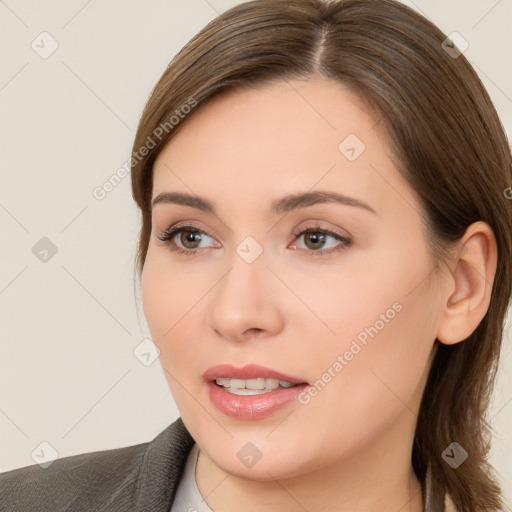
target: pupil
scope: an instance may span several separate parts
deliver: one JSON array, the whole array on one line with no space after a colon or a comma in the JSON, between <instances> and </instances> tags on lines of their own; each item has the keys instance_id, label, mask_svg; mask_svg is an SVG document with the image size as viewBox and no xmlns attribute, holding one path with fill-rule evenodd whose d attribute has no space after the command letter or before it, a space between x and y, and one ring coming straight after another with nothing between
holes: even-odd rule
<instances>
[{"instance_id":1,"label":"pupil","mask_svg":"<svg viewBox=\"0 0 512 512\"><path fill-rule=\"evenodd\" d=\"M194 231L183 231L182 234L182 240L181 240L184 246L187 247L187 243L192 243L192 244L196 241L200 241L200 236L198 232Z\"/></svg>"},{"instance_id":2,"label":"pupil","mask_svg":"<svg viewBox=\"0 0 512 512\"><path fill-rule=\"evenodd\" d=\"M311 239L315 239L317 240L313 240L313 244L318 244L318 242L324 242L325 235L323 234L315 233L311 233L307 236ZM318 248L316 247L315 247L313 248Z\"/></svg>"}]
</instances>

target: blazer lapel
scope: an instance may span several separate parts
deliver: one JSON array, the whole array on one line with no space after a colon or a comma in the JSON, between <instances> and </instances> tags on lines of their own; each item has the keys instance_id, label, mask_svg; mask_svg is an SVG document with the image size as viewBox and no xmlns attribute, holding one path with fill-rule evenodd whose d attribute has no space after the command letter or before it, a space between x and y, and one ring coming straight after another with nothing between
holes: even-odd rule
<instances>
[{"instance_id":1,"label":"blazer lapel","mask_svg":"<svg viewBox=\"0 0 512 512\"><path fill-rule=\"evenodd\" d=\"M144 456L136 488L133 512L168 512L171 507L188 455L193 445L194 441L180 417L163 431L152 441L148 443L148 447Z\"/></svg>"}]
</instances>

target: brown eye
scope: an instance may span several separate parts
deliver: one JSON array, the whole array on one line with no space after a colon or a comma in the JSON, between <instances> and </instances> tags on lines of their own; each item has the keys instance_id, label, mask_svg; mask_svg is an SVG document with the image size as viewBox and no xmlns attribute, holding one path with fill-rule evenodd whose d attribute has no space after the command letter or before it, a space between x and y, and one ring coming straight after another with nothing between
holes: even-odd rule
<instances>
[{"instance_id":1,"label":"brown eye","mask_svg":"<svg viewBox=\"0 0 512 512\"><path fill-rule=\"evenodd\" d=\"M187 230L183 229L179 234L179 238L182 245L187 249L195 249L199 247L194 244L200 244L201 240L200 231L191 230Z\"/></svg>"},{"instance_id":2,"label":"brown eye","mask_svg":"<svg viewBox=\"0 0 512 512\"><path fill-rule=\"evenodd\" d=\"M317 231L309 231L304 233L304 240L309 249L316 250L321 249L323 244L325 244L326 239L326 235L324 233Z\"/></svg>"},{"instance_id":3,"label":"brown eye","mask_svg":"<svg viewBox=\"0 0 512 512\"><path fill-rule=\"evenodd\" d=\"M207 247L200 247L201 242L209 238L213 240L214 239L193 225L177 225L167 229L157 238L160 240L173 251L177 251L184 255L193 255L201 253L204 250L209 248Z\"/></svg>"},{"instance_id":4,"label":"brown eye","mask_svg":"<svg viewBox=\"0 0 512 512\"><path fill-rule=\"evenodd\" d=\"M327 229L323 228L319 225L310 226L300 231L293 233L297 241L303 236L305 248L298 248L313 256L331 256L347 248L352 243L351 239ZM333 239L339 243L326 248L323 247L328 243L329 239ZM297 248L295 244L293 248Z\"/></svg>"}]
</instances>

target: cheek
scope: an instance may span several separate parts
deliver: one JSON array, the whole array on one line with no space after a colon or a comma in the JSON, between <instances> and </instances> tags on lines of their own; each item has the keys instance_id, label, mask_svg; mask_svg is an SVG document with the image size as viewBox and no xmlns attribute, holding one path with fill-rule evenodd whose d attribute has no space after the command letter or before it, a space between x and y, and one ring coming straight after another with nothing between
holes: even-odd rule
<instances>
[{"instance_id":1,"label":"cheek","mask_svg":"<svg viewBox=\"0 0 512 512\"><path fill-rule=\"evenodd\" d=\"M173 376L180 382L193 380L193 362L198 360L200 337L191 332L191 322L198 326L197 320L206 314L205 307L206 301L201 299L212 285L207 276L190 277L189 273L182 266L178 269L173 268L168 257L164 254L153 252L149 248L143 271L141 285L143 307L144 313L153 341L160 351L160 361L174 395L175 382Z\"/></svg>"},{"instance_id":2,"label":"cheek","mask_svg":"<svg viewBox=\"0 0 512 512\"><path fill-rule=\"evenodd\" d=\"M395 414L410 400L423 376L434 341L436 320L435 297L429 290L427 280L429 264L425 254L415 254L415 267L411 266L398 252L377 263L361 262L360 272L355 266L351 266L351 272L332 278L327 289L328 293L314 295L310 304L312 309L319 312L322 319L331 329L331 334L317 321L317 327L326 333L318 336L318 340L302 350L301 358L308 361L316 379L320 380L319 387L328 382L311 402L315 401L319 411L323 409L333 416L333 420L343 417L350 411L349 417L358 418L355 422L363 421L369 410L384 417Z\"/></svg>"},{"instance_id":3,"label":"cheek","mask_svg":"<svg viewBox=\"0 0 512 512\"><path fill-rule=\"evenodd\" d=\"M195 286L191 286L191 280L187 273L181 268L173 268L171 258L166 256L165 251L153 250L150 246L143 269L141 289L144 313L155 343L162 344L164 340L171 338L173 334L180 326L181 321L185 316L192 303L197 300L197 290Z\"/></svg>"},{"instance_id":4,"label":"cheek","mask_svg":"<svg viewBox=\"0 0 512 512\"><path fill-rule=\"evenodd\" d=\"M308 357L309 364L316 372L312 385L319 390L315 396L298 408L295 417L296 422L302 425L298 432L276 429L274 442L282 442L284 446L293 445L292 439L303 447L305 457L315 459L318 453L323 453L325 457L335 457L363 448L376 439L391 425L400 421L411 423L415 421L417 408L423 390L432 344L428 333L424 333L422 324L418 322L420 307L403 299L403 309L377 333L369 329L374 321L366 323L368 330L366 344L360 342L357 336L337 337L337 341L332 340L302 356ZM324 438L308 443L303 442L304 433L318 430L318 418L322 418L325 434Z\"/></svg>"},{"instance_id":5,"label":"cheek","mask_svg":"<svg viewBox=\"0 0 512 512\"><path fill-rule=\"evenodd\" d=\"M154 341L158 346L164 333L164 320L172 298L170 297L172 288L168 288L163 278L164 274L152 255L149 248L143 270L141 290L144 314L151 332ZM164 293L166 287L170 293Z\"/></svg>"}]
</instances>

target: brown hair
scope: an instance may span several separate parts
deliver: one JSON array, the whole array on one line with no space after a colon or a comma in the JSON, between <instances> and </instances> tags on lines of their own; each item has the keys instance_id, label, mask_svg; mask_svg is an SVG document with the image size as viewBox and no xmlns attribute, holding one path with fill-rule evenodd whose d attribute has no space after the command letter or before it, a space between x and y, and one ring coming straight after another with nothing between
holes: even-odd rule
<instances>
[{"instance_id":1,"label":"brown hair","mask_svg":"<svg viewBox=\"0 0 512 512\"><path fill-rule=\"evenodd\" d=\"M427 467L430 463L434 510L441 509L445 492L449 493L459 512L496 511L503 507L500 487L486 458L490 447L490 426L485 417L494 385L503 332L503 323L511 295L512 243L512 203L504 193L512 183L512 158L505 133L487 92L465 56L451 53L441 46L446 37L433 23L395 0L291 0L281 1L257 0L237 5L210 22L176 55L156 85L144 109L133 146L134 155L152 139L154 146L143 158L132 159L132 191L142 215L136 270L141 277L151 232L152 165L164 146L205 102L222 93L279 80L321 75L349 86L378 112L398 167L421 201L433 261L437 266L448 258L448 249L462 237L470 223L481 220L489 223L497 239L498 263L489 309L475 331L463 342L448 346L435 341L437 349L421 404L412 453L412 467L424 487ZM441 457L443 451L456 440L470 455L455 471Z\"/></svg>"}]
</instances>

